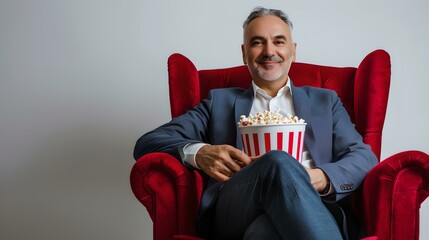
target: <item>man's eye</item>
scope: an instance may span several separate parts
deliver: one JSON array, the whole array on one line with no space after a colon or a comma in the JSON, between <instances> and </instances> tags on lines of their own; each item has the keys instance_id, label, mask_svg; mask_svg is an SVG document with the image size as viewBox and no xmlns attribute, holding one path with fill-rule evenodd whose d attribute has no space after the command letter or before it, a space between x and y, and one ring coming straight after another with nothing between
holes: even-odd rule
<instances>
[{"instance_id":1,"label":"man's eye","mask_svg":"<svg viewBox=\"0 0 429 240\"><path fill-rule=\"evenodd\" d=\"M275 44L278 45L283 45L286 43L283 41L276 41Z\"/></svg>"},{"instance_id":2,"label":"man's eye","mask_svg":"<svg viewBox=\"0 0 429 240\"><path fill-rule=\"evenodd\" d=\"M254 41L253 43L252 41L252 46L255 46L262 45L262 42L258 41Z\"/></svg>"}]
</instances>

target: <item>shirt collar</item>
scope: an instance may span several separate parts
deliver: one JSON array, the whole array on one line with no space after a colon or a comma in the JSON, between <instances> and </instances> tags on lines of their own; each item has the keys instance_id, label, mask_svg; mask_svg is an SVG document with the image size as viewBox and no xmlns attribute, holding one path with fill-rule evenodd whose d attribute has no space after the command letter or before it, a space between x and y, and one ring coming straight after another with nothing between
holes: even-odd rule
<instances>
[{"instance_id":1,"label":"shirt collar","mask_svg":"<svg viewBox=\"0 0 429 240\"><path fill-rule=\"evenodd\" d=\"M265 90L256 85L254 81L252 81L254 95L255 99L257 95L258 94L263 97L269 99L273 98L267 94ZM287 94L289 92L292 97L292 91L291 87L290 78L289 78L285 86L280 89L277 94L276 97Z\"/></svg>"}]
</instances>

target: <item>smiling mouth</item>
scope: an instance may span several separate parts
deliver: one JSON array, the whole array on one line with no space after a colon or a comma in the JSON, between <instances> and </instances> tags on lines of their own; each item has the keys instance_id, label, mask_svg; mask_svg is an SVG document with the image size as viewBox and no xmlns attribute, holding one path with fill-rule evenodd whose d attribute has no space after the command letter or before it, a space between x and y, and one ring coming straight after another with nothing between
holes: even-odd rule
<instances>
[{"instance_id":1,"label":"smiling mouth","mask_svg":"<svg viewBox=\"0 0 429 240\"><path fill-rule=\"evenodd\" d=\"M277 61L261 61L263 62L259 62L258 65L263 68L267 70L273 69L281 63Z\"/></svg>"},{"instance_id":2,"label":"smiling mouth","mask_svg":"<svg viewBox=\"0 0 429 240\"><path fill-rule=\"evenodd\" d=\"M262 62L259 64L266 65L273 65L279 63L275 61L264 61L266 62Z\"/></svg>"},{"instance_id":3,"label":"smiling mouth","mask_svg":"<svg viewBox=\"0 0 429 240\"><path fill-rule=\"evenodd\" d=\"M279 63L283 61L283 59L277 56L262 56L256 60L257 63L263 65L273 65Z\"/></svg>"}]
</instances>

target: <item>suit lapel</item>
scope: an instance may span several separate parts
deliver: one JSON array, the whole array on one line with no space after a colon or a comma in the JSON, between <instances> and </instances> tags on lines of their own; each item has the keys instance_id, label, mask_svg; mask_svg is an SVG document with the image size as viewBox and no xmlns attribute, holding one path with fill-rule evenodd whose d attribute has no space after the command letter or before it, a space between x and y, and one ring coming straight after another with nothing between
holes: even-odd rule
<instances>
[{"instance_id":1,"label":"suit lapel","mask_svg":"<svg viewBox=\"0 0 429 240\"><path fill-rule=\"evenodd\" d=\"M253 91L253 87L250 87L249 89L244 92L240 95L238 95L236 99L234 108L235 120L236 124L239 120L241 115L245 115L248 116L251 110L252 105L254 96ZM241 137L240 132L238 126L236 128L236 145L238 149L243 149Z\"/></svg>"},{"instance_id":2,"label":"suit lapel","mask_svg":"<svg viewBox=\"0 0 429 240\"><path fill-rule=\"evenodd\" d=\"M294 86L292 82L291 83L292 95L295 112L298 117L304 119L307 124L305 132L305 136L304 143L305 148L310 154L312 158L315 162L319 161L318 149L315 142L315 136L313 128L312 121L313 117L311 113L311 104L309 99L306 93L302 88L298 88Z\"/></svg>"}]
</instances>

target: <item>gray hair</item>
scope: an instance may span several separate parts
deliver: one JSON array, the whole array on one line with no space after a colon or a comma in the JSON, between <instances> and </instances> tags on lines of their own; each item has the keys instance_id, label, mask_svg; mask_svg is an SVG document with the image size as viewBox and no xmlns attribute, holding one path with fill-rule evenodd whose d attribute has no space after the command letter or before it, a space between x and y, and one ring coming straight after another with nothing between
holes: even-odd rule
<instances>
[{"instance_id":1,"label":"gray hair","mask_svg":"<svg viewBox=\"0 0 429 240\"><path fill-rule=\"evenodd\" d=\"M250 14L244 22L243 25L243 29L247 29L245 28L255 19L259 17L266 16L275 16L283 20L289 27L291 31L293 29L293 25L287 14L280 10L274 9L269 9L262 7L256 7Z\"/></svg>"}]
</instances>

